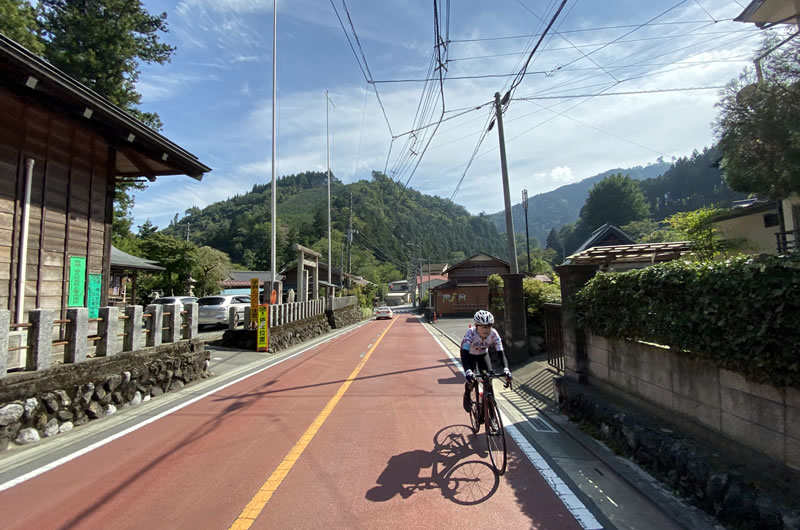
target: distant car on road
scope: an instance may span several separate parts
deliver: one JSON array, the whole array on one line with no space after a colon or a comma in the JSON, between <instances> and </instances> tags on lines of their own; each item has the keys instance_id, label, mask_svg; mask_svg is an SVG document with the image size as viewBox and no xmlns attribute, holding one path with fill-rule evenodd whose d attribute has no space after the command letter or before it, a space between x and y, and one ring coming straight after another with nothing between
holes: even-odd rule
<instances>
[{"instance_id":1,"label":"distant car on road","mask_svg":"<svg viewBox=\"0 0 800 530\"><path fill-rule=\"evenodd\" d=\"M158 298L150 303L155 304L166 305L178 303L184 305L198 301L199 297L189 296L168 296Z\"/></svg>"},{"instance_id":2,"label":"distant car on road","mask_svg":"<svg viewBox=\"0 0 800 530\"><path fill-rule=\"evenodd\" d=\"M383 319L381 318L392 319L393 317L393 313L392 309L387 306L380 306L375 311L375 316L376 320Z\"/></svg>"},{"instance_id":3,"label":"distant car on road","mask_svg":"<svg viewBox=\"0 0 800 530\"><path fill-rule=\"evenodd\" d=\"M199 310L198 326L201 327L208 325L228 325L228 315L230 307L236 307L235 325L244 322L245 316L245 308L250 306L250 295L217 295L203 297L198 300Z\"/></svg>"}]
</instances>

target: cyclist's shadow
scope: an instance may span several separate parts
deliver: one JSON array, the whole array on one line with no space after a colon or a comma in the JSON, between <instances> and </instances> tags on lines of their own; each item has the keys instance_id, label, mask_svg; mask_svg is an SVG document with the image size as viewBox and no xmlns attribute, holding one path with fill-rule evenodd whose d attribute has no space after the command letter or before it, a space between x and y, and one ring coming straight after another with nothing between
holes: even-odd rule
<instances>
[{"instance_id":1,"label":"cyclist's shadow","mask_svg":"<svg viewBox=\"0 0 800 530\"><path fill-rule=\"evenodd\" d=\"M378 478L376 486L367 491L366 498L375 502L387 501L398 495L403 498L408 498L417 491L439 489L444 497L458 504L467 505L479 504L493 495L499 484L499 478L492 467L483 460L487 455L487 451L483 444L483 436L475 435L468 425L452 425L442 429L434 436L434 447L432 451L417 450L401 453L390 458L385 469ZM430 476L421 476L423 470L430 468Z\"/></svg>"}]
</instances>

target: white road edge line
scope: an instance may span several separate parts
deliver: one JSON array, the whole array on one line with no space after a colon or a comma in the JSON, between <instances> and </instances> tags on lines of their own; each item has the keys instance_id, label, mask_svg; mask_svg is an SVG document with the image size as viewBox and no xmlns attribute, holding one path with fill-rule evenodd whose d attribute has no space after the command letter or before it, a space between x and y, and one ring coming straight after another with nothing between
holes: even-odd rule
<instances>
[{"instance_id":1,"label":"white road edge line","mask_svg":"<svg viewBox=\"0 0 800 530\"><path fill-rule=\"evenodd\" d=\"M546 461L511 422L507 416L501 410L501 415L506 429L525 455L580 525L586 530L603 530L602 526L569 487L549 465ZM464 372L460 359L456 358L439 340L428 327L424 326L437 343L459 368L462 373ZM420 322L424 322L421 317L417 317Z\"/></svg>"},{"instance_id":2,"label":"white road edge line","mask_svg":"<svg viewBox=\"0 0 800 530\"><path fill-rule=\"evenodd\" d=\"M61 458L0 485L0 492L15 486L62 465L143 427L217 392L270 368L328 342L358 329L369 321L363 323L349 330L326 339L266 366L254 372L245 375L169 409L159 414L75 452Z\"/></svg>"}]
</instances>

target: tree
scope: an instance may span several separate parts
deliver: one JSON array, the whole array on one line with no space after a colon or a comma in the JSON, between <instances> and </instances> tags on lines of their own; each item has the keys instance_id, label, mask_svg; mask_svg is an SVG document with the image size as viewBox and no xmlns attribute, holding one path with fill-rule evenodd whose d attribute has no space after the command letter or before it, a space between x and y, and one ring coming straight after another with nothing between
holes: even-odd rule
<instances>
[{"instance_id":1,"label":"tree","mask_svg":"<svg viewBox=\"0 0 800 530\"><path fill-rule=\"evenodd\" d=\"M162 289L167 294L173 295L183 292L183 283L191 273L192 268L195 261L197 248L194 244L158 232L141 241L141 250L148 259L155 260L166 269L163 274L163 280L157 287Z\"/></svg>"},{"instance_id":2,"label":"tree","mask_svg":"<svg viewBox=\"0 0 800 530\"><path fill-rule=\"evenodd\" d=\"M0 3L0 32L7 36L26 48L35 55L42 55L45 48L44 43L39 36L39 29L34 10L30 3L24 0L2 0Z\"/></svg>"},{"instance_id":3,"label":"tree","mask_svg":"<svg viewBox=\"0 0 800 530\"><path fill-rule=\"evenodd\" d=\"M618 173L607 177L594 185L580 213L580 217L584 222L589 230L593 230L607 223L621 225L647 218L649 214L649 208L645 196L640 187L638 182L626 175Z\"/></svg>"},{"instance_id":4,"label":"tree","mask_svg":"<svg viewBox=\"0 0 800 530\"><path fill-rule=\"evenodd\" d=\"M40 0L41 11L39 20L44 32L47 59L55 66L124 109L138 114L137 117L152 127L161 128L157 114L137 112L137 107L141 101L141 94L134 89L140 75L139 62L164 64L170 60L175 48L159 40L160 33L167 33L166 13L152 15L144 8L139 0Z\"/></svg>"},{"instance_id":5,"label":"tree","mask_svg":"<svg viewBox=\"0 0 800 530\"><path fill-rule=\"evenodd\" d=\"M196 287L198 295L203 296L220 292L220 288L221 282L229 277L229 273L231 266L230 258L225 253L207 246L204 246L197 249L195 253L195 260L192 269L192 276L197 282Z\"/></svg>"},{"instance_id":6,"label":"tree","mask_svg":"<svg viewBox=\"0 0 800 530\"><path fill-rule=\"evenodd\" d=\"M724 156L721 163L728 186L737 191L767 195L773 198L782 198L800 190L800 94L800 43L795 39L787 42L761 59L763 70L763 81L757 81L753 68L748 68L726 86L723 97L717 106L720 110L714 129ZM778 44L779 35L767 34L756 54L762 55Z\"/></svg>"},{"instance_id":7,"label":"tree","mask_svg":"<svg viewBox=\"0 0 800 530\"><path fill-rule=\"evenodd\" d=\"M671 228L686 239L691 240L693 253L701 259L712 259L723 249L712 223L715 217L724 210L712 208L701 208L695 211L678 213L666 219Z\"/></svg>"},{"instance_id":8,"label":"tree","mask_svg":"<svg viewBox=\"0 0 800 530\"><path fill-rule=\"evenodd\" d=\"M553 227L547 237L546 244L546 249L551 249L555 252L555 256L554 261L559 263L563 262L564 256L564 245L563 241L560 236L558 231Z\"/></svg>"}]
</instances>

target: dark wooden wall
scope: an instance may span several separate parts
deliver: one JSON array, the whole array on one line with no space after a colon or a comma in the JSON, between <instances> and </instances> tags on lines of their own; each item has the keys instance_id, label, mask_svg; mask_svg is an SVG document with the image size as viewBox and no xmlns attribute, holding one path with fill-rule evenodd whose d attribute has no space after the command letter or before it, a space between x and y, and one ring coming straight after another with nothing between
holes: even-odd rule
<instances>
[{"instance_id":1,"label":"dark wooden wall","mask_svg":"<svg viewBox=\"0 0 800 530\"><path fill-rule=\"evenodd\" d=\"M25 177L25 160L32 157L35 161L32 184L26 277L25 309L42 308L58 310L63 315L66 309L69 289L69 258L74 255L86 258L86 286L89 273L103 273L103 295L107 293L113 187L113 162L114 152L102 138L79 123L62 118L33 102L24 100L0 87L0 211L0 306L15 311L17 274L20 244Z\"/></svg>"}]
</instances>

